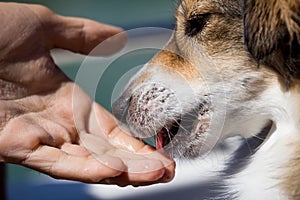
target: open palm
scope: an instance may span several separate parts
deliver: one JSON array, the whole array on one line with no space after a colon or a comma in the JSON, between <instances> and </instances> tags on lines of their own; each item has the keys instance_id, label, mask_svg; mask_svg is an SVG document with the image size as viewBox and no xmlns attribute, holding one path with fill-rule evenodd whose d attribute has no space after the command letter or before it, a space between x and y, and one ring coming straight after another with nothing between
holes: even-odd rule
<instances>
[{"instance_id":1,"label":"open palm","mask_svg":"<svg viewBox=\"0 0 300 200\"><path fill-rule=\"evenodd\" d=\"M1 31L0 58L0 86L1 90L0 101L0 159L5 162L20 164L38 170L56 178L61 178L86 182L125 185L142 185L160 182L166 182L172 179L174 175L174 163L132 137L124 130L119 127L114 117L93 100L73 82L69 80L55 64L52 59L49 51L53 48L62 48L81 53L88 53L98 44L105 39L122 31L117 28L85 19L58 16L45 7L33 5L1 3L0 20L5 28ZM122 47L122 37L118 42Z\"/></svg>"}]
</instances>

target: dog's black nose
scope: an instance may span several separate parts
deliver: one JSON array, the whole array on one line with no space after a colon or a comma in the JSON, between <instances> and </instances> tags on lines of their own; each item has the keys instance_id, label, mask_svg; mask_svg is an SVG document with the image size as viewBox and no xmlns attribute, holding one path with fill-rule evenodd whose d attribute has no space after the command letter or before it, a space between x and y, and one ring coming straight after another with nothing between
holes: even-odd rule
<instances>
[{"instance_id":1,"label":"dog's black nose","mask_svg":"<svg viewBox=\"0 0 300 200\"><path fill-rule=\"evenodd\" d=\"M112 108L112 112L115 117L120 121L125 123L126 121L126 119L128 108L130 101L131 98L124 95L122 95L113 103Z\"/></svg>"}]
</instances>

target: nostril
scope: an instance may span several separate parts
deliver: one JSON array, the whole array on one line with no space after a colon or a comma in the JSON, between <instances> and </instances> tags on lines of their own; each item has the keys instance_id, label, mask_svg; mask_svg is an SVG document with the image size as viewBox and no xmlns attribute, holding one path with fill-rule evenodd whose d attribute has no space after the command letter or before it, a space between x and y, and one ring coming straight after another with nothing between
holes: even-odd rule
<instances>
[{"instance_id":1,"label":"nostril","mask_svg":"<svg viewBox=\"0 0 300 200\"><path fill-rule=\"evenodd\" d=\"M121 96L113 103L112 108L112 112L113 114L119 121L124 122L125 122L128 108L129 104L131 100L131 97L127 98L123 96Z\"/></svg>"}]
</instances>

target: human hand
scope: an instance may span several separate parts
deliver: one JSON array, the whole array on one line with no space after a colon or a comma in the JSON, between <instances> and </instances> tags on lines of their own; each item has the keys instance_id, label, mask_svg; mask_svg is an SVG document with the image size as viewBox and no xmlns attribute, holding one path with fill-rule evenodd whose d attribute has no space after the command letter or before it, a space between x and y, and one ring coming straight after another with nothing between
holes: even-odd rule
<instances>
[{"instance_id":1,"label":"human hand","mask_svg":"<svg viewBox=\"0 0 300 200\"><path fill-rule=\"evenodd\" d=\"M50 53L51 48L61 48L81 53L87 54L100 42L122 31L118 28L85 19L59 16L42 6L10 3L0 3L0 22L3 28L0 32L0 86L1 90L0 101L0 160L5 162L23 165L47 174L56 178L74 180L92 183L102 183L122 185L145 185L154 183L170 181L174 175L174 163L158 153L148 146L130 136L125 130L120 128L114 117L92 99L73 82L68 79L52 60ZM109 54L121 47L125 39L121 37L119 41L113 41L119 47L109 50Z\"/></svg>"}]
</instances>

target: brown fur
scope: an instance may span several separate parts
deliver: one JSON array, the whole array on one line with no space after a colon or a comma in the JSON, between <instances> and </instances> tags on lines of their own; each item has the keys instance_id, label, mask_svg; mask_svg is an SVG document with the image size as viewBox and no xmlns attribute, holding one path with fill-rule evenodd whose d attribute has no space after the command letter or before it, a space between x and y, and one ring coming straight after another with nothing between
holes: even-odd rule
<instances>
[{"instance_id":1,"label":"brown fur","mask_svg":"<svg viewBox=\"0 0 300 200\"><path fill-rule=\"evenodd\" d=\"M245 3L244 8L244 14L245 38L246 44L250 52L256 59L273 67L289 81L290 77L299 78L300 76L300 44L299 46L300 38L300 0L244 0Z\"/></svg>"},{"instance_id":2,"label":"brown fur","mask_svg":"<svg viewBox=\"0 0 300 200\"><path fill-rule=\"evenodd\" d=\"M153 64L157 65L158 64L162 65L162 67L168 68L177 72L181 75L187 80L191 80L196 78L199 77L199 74L197 70L187 61L183 58L176 54L166 50L162 50L160 53L153 57L153 58L149 63L150 65Z\"/></svg>"},{"instance_id":3,"label":"brown fur","mask_svg":"<svg viewBox=\"0 0 300 200\"><path fill-rule=\"evenodd\" d=\"M286 194L290 199L295 199L293 200L300 199L300 155L300 141L298 141L293 144L291 144L291 147L294 147L296 150L294 154L292 159L289 162L287 166L284 166L287 173L284 174L282 178L282 185L284 190Z\"/></svg>"},{"instance_id":4,"label":"brown fur","mask_svg":"<svg viewBox=\"0 0 300 200\"><path fill-rule=\"evenodd\" d=\"M200 44L206 47L207 53L211 55L219 53L223 55L228 53L232 55L235 54L239 54L244 51L243 36L243 32L242 27L240 23L242 17L242 13L240 7L243 5L240 5L242 1L219 1L217 0L203 1L196 3L190 0L188 1L183 1L178 10L176 15L177 21L176 31L180 33L180 37L177 36L176 41L180 47L185 46L185 44L180 44L186 40L181 36L186 35L185 31L188 21L195 16L207 13L211 13L209 21L206 25L208 27L203 29L202 33L195 36ZM235 34L240 32L242 34ZM226 6L222 5L226 3ZM236 50L238 52L233 52Z\"/></svg>"},{"instance_id":5,"label":"brown fur","mask_svg":"<svg viewBox=\"0 0 300 200\"><path fill-rule=\"evenodd\" d=\"M145 79L146 79L150 76L149 75L148 73L143 73L145 74L141 74L141 75L136 81L134 84L137 85L141 85Z\"/></svg>"}]
</instances>

